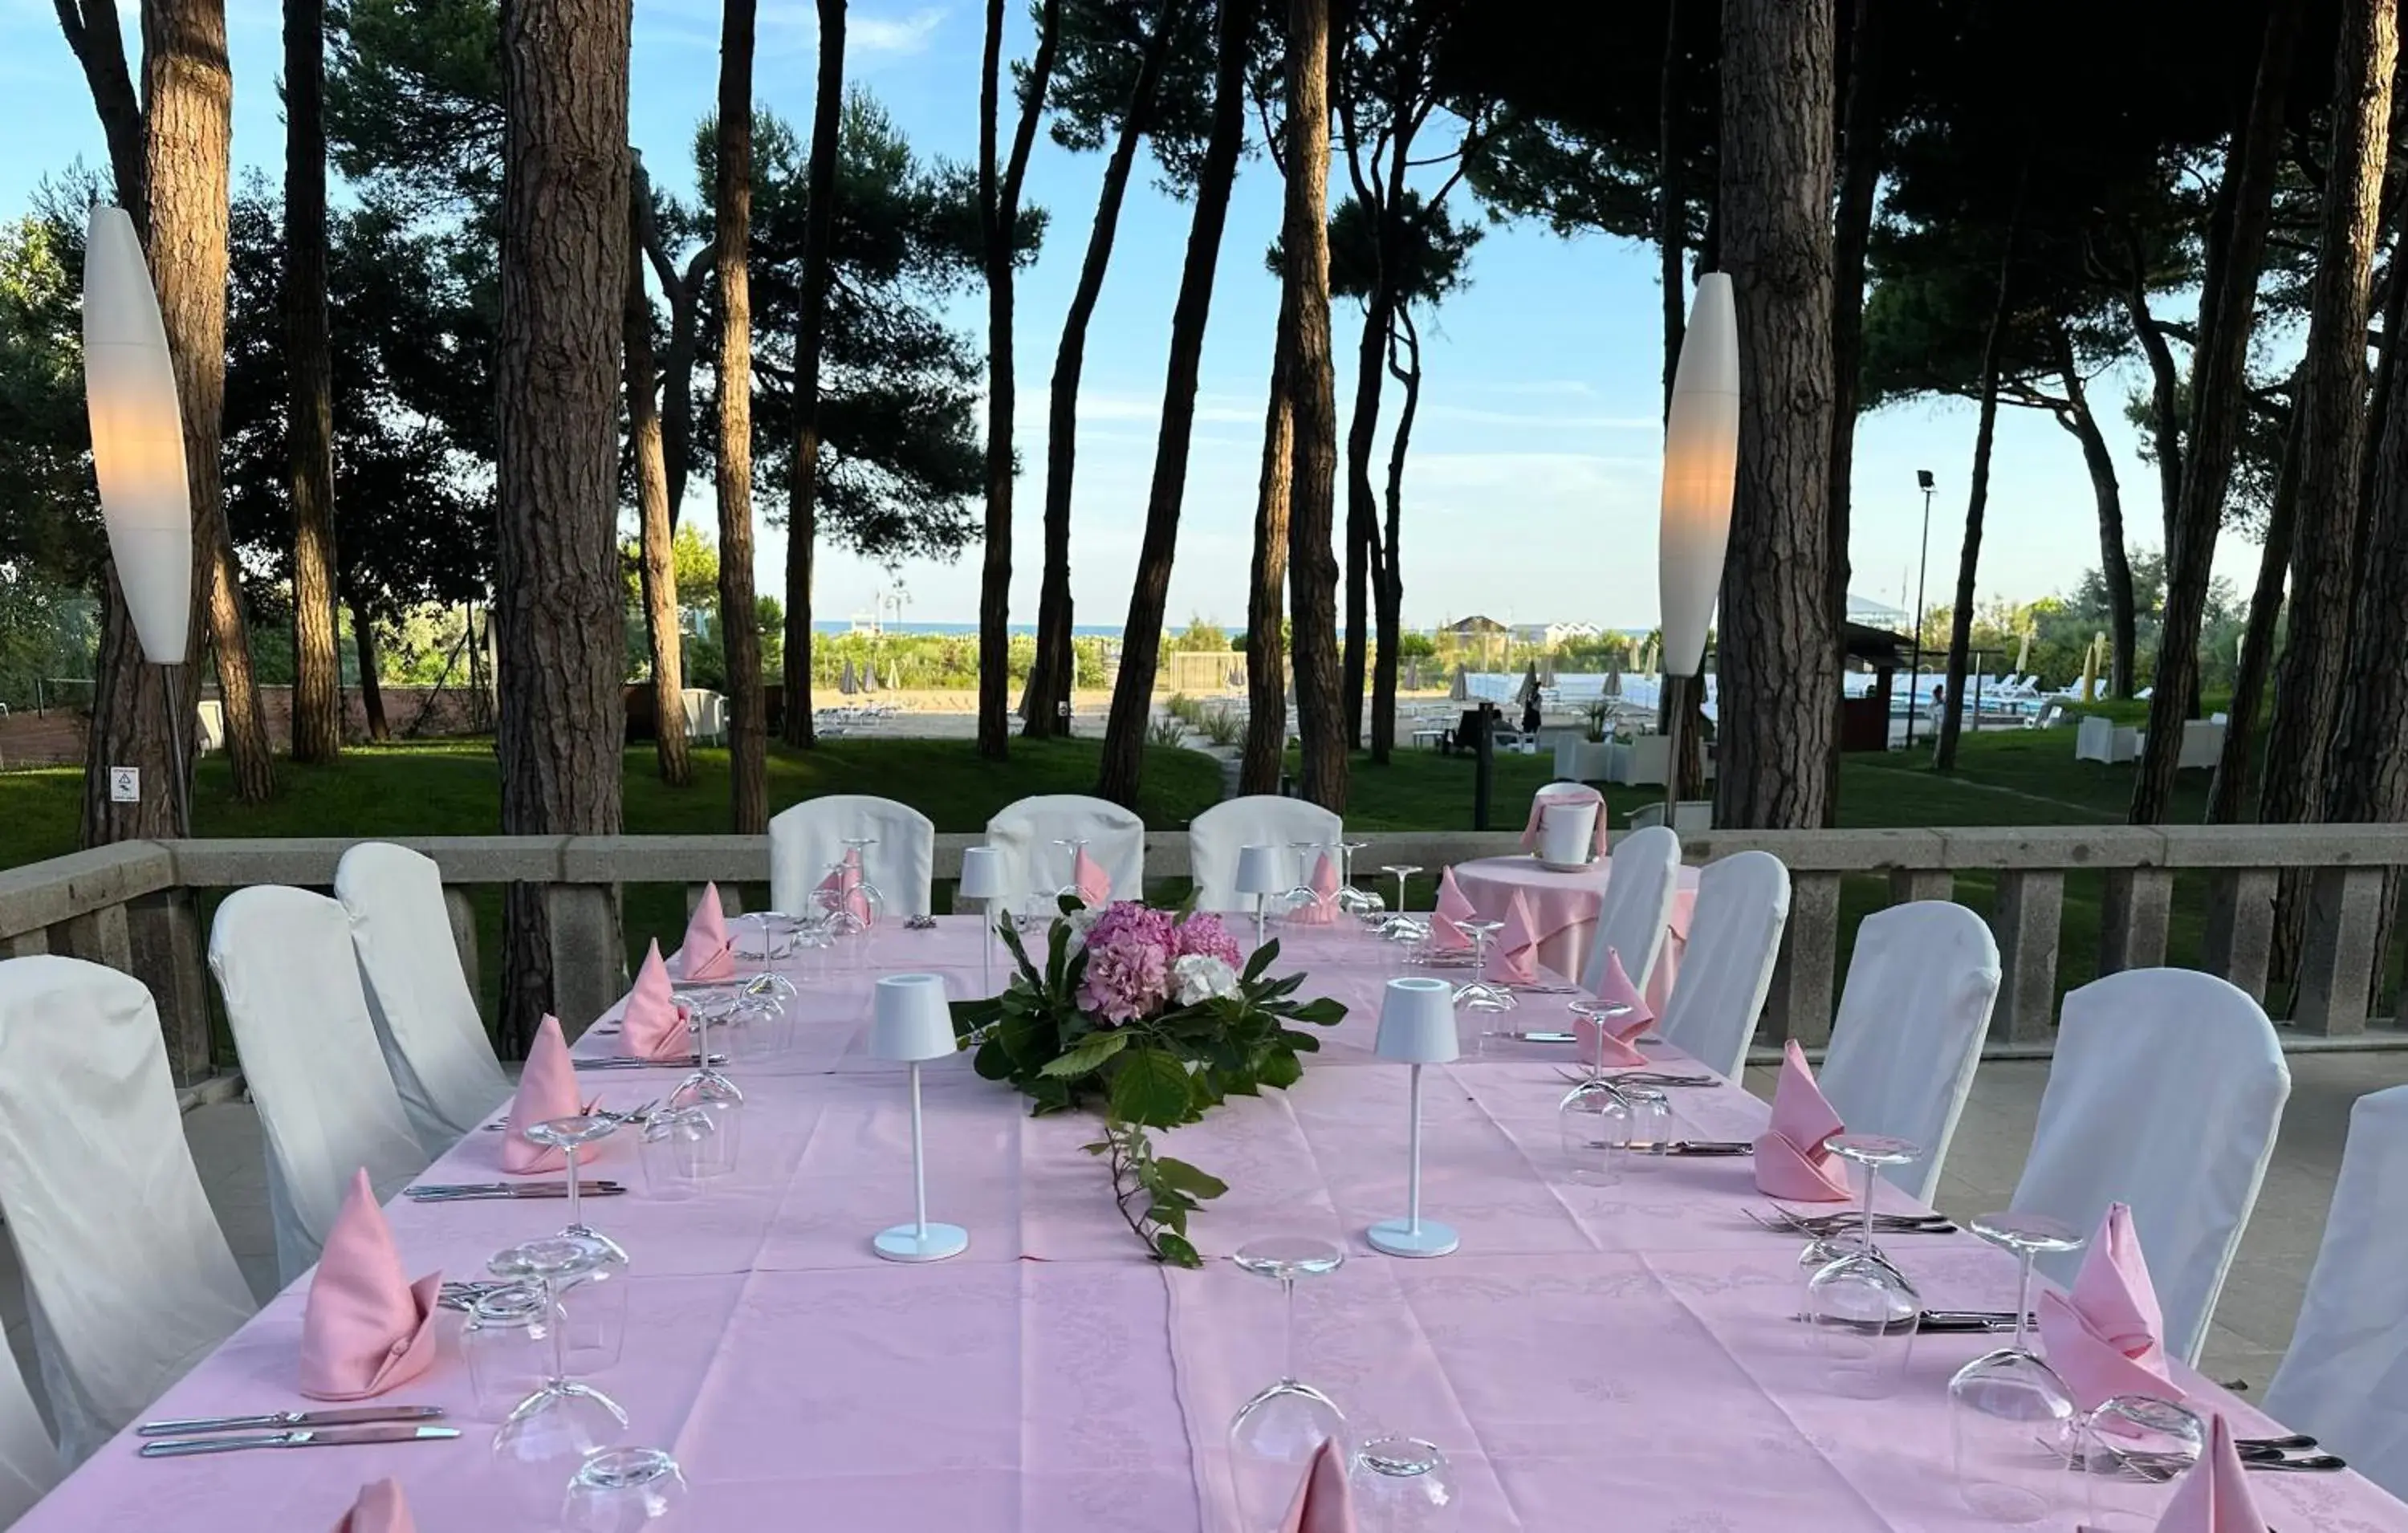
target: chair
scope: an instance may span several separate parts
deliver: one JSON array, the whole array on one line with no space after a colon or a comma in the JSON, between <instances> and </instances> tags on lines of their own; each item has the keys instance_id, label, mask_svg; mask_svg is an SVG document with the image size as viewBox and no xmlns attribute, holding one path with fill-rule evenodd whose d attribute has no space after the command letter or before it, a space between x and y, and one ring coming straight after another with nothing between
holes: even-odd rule
<instances>
[{"instance_id":1,"label":"chair","mask_svg":"<svg viewBox=\"0 0 2408 1533\"><path fill-rule=\"evenodd\" d=\"M1662 951L1676 897L1682 853L1679 835L1659 825L1626 834L1612 849L1610 868L1594 938L1579 981L1594 995L1603 981L1608 952L1618 954L1626 975L1643 995Z\"/></svg>"},{"instance_id":2,"label":"chair","mask_svg":"<svg viewBox=\"0 0 2408 1533\"><path fill-rule=\"evenodd\" d=\"M1701 874L1680 974L1658 1027L1664 1038L1722 1076L1737 1078L1770 987L1790 904L1790 883L1785 867L1770 853L1748 850L1706 866Z\"/></svg>"},{"instance_id":3,"label":"chair","mask_svg":"<svg viewBox=\"0 0 2408 1533\"><path fill-rule=\"evenodd\" d=\"M1934 899L1900 905L1871 914L1860 925L1819 1083L1836 1111L1851 1129L1905 1138L1924 1148L1920 1160L1884 1172L1918 1201L1929 1203L1974 1075L2001 975L1997 947L1986 923L1967 907Z\"/></svg>"},{"instance_id":4,"label":"chair","mask_svg":"<svg viewBox=\"0 0 2408 1533\"><path fill-rule=\"evenodd\" d=\"M1189 827L1192 879L1197 892L1196 909L1212 912L1252 912L1254 896L1240 894L1235 885L1240 849L1248 844L1306 842L1324 847L1335 846L1343 837L1341 817L1310 801L1273 795L1252 795L1226 800L1197 815ZM1299 880L1310 875L1311 867L1297 870Z\"/></svg>"},{"instance_id":5,"label":"chair","mask_svg":"<svg viewBox=\"0 0 2408 1533\"><path fill-rule=\"evenodd\" d=\"M987 824L988 842L1002 852L1006 887L1018 890L1022 900L1049 894L1068 884L1072 852L1053 844L1057 839L1085 838L1089 857L1110 876L1114 898L1140 898L1143 886L1144 826L1136 813L1104 799L1076 795L1052 795L1025 797L1003 808Z\"/></svg>"},{"instance_id":6,"label":"chair","mask_svg":"<svg viewBox=\"0 0 2408 1533\"><path fill-rule=\"evenodd\" d=\"M2010 1207L2057 1218L2088 1235L2114 1200L2128 1204L2164 1313L2166 1348L2194 1361L2268 1165L2290 1082L2275 1032L2256 1001L2222 979L2186 969L2152 968L2114 973L2067 996L2031 1151ZM2060 1284L2070 1283L2081 1261L2079 1252L2040 1257L2040 1268Z\"/></svg>"},{"instance_id":7,"label":"chair","mask_svg":"<svg viewBox=\"0 0 2408 1533\"><path fill-rule=\"evenodd\" d=\"M812 892L847 852L846 837L874 837L877 844L862 849L863 874L883 897L885 915L900 919L931 913L935 829L928 817L908 805L871 795L831 795L800 802L778 813L769 823L772 908L797 915L810 910Z\"/></svg>"},{"instance_id":8,"label":"chair","mask_svg":"<svg viewBox=\"0 0 2408 1533\"><path fill-rule=\"evenodd\" d=\"M477 1129L511 1093L460 963L437 865L416 852L389 843L366 842L351 847L339 861L333 888L347 915L371 1017L390 1074L421 1145L431 1158Z\"/></svg>"},{"instance_id":9,"label":"chair","mask_svg":"<svg viewBox=\"0 0 2408 1533\"><path fill-rule=\"evenodd\" d=\"M60 956L30 956L0 964L0 1201L24 1273L39 1367L62 1445L50 1460L84 1460L242 1325L256 1308L194 1168L167 1066L157 1009L140 981L97 965ZM0 1368L0 1524L7 1521L16 1406L25 1388L10 1364Z\"/></svg>"},{"instance_id":10,"label":"chair","mask_svg":"<svg viewBox=\"0 0 2408 1533\"><path fill-rule=\"evenodd\" d=\"M50 1438L13 1355L0 1357L0 1529L18 1521L62 1479L65 1466Z\"/></svg>"},{"instance_id":11,"label":"chair","mask_svg":"<svg viewBox=\"0 0 2408 1533\"><path fill-rule=\"evenodd\" d=\"M2347 1142L2322 1242L2289 1348L2265 1394L2264 1410L2294 1430L2310 1432L2393 1495L2408 1497L2408 1304L2400 1278L2408 1233L2408 1085L2361 1096L2352 1109Z\"/></svg>"},{"instance_id":12,"label":"chair","mask_svg":"<svg viewBox=\"0 0 2408 1533\"><path fill-rule=\"evenodd\" d=\"M365 1168L380 1197L389 1196L426 1163L376 1040L354 953L348 913L333 899L291 887L259 886L238 890L221 904L213 923L208 953L265 1140L267 1182L281 1280L288 1282L315 1261L355 1169Z\"/></svg>"}]
</instances>

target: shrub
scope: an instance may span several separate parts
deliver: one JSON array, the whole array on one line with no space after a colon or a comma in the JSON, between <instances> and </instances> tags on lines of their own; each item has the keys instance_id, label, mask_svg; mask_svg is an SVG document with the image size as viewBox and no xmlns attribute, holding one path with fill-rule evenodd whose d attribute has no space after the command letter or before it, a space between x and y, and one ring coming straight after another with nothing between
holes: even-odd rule
<instances>
[{"instance_id":1,"label":"shrub","mask_svg":"<svg viewBox=\"0 0 2408 1533\"><path fill-rule=\"evenodd\" d=\"M1180 719L1167 717L1151 720L1146 732L1146 742L1152 745L1176 747L1183 744L1185 730Z\"/></svg>"},{"instance_id":2,"label":"shrub","mask_svg":"<svg viewBox=\"0 0 2408 1533\"><path fill-rule=\"evenodd\" d=\"M1225 706L1203 710L1197 723L1202 733L1216 747L1230 747L1239 744L1243 736L1244 727L1232 709Z\"/></svg>"}]
</instances>

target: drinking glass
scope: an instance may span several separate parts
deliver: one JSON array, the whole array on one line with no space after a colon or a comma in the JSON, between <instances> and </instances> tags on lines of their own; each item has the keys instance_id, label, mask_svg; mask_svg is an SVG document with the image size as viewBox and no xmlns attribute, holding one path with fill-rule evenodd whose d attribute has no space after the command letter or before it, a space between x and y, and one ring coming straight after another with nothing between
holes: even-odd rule
<instances>
[{"instance_id":1,"label":"drinking glass","mask_svg":"<svg viewBox=\"0 0 2408 1533\"><path fill-rule=\"evenodd\" d=\"M462 1330L462 1348L468 1365L473 1395L480 1415L499 1420L541 1386L549 1376L559 1311L538 1285L505 1284L477 1296Z\"/></svg>"},{"instance_id":2,"label":"drinking glass","mask_svg":"<svg viewBox=\"0 0 2408 1533\"><path fill-rule=\"evenodd\" d=\"M1949 1392L1954 1458L1959 1494L1971 1511L1995 1523L2029 1524L2056 1516L2063 1508L2069 1427L2076 1410L2066 1383L2028 1346L2028 1315L2033 1263L2038 1254L2073 1251L2086 1243L2079 1231L2039 1213L1986 1213L1971 1220L1971 1229L1982 1239L2015 1253L2020 1261L2014 1341L1971 1361L1951 1378Z\"/></svg>"},{"instance_id":3,"label":"drinking glass","mask_svg":"<svg viewBox=\"0 0 2408 1533\"><path fill-rule=\"evenodd\" d=\"M1313 1453L1324 1440L1338 1440L1344 1428L1344 1415L1325 1393L1297 1378L1295 1357L1294 1294L1297 1278L1323 1276L1339 1268L1346 1259L1343 1248L1329 1240L1308 1236L1277 1236L1247 1242L1231 1258L1241 1269L1276 1280L1283 1289L1283 1347L1280 1377L1246 1401L1232 1419L1228 1438L1240 1504L1255 1523L1276 1524Z\"/></svg>"},{"instance_id":4,"label":"drinking glass","mask_svg":"<svg viewBox=\"0 0 2408 1533\"><path fill-rule=\"evenodd\" d=\"M2198 1414L2177 1404L2146 1395L2114 1396L2070 1424L2069 1458L2083 1483L2086 1505L2083 1525L2102 1533L2151 1533L2159 1524L2172 1493L2168 1483L2195 1464L2205 1449L2208 1429Z\"/></svg>"},{"instance_id":5,"label":"drinking glass","mask_svg":"<svg viewBox=\"0 0 2408 1533\"><path fill-rule=\"evenodd\" d=\"M1054 839L1053 844L1068 851L1067 866L1069 872L1065 883L1056 892L1056 900L1063 896L1081 897L1076 880L1079 857L1090 842L1087 838L1062 838Z\"/></svg>"},{"instance_id":6,"label":"drinking glass","mask_svg":"<svg viewBox=\"0 0 2408 1533\"><path fill-rule=\"evenodd\" d=\"M1842 1134L1825 1141L1829 1152L1862 1168L1865 1178L1862 1240L1857 1248L1822 1266L1809 1281L1807 1301L1810 1340L1827 1365L1827 1382L1836 1393L1862 1398L1885 1397L1896 1390L1909 1363L1922 1307L1920 1297L1910 1281L1873 1249L1871 1232L1874 1184L1880 1167L1910 1163L1922 1153L1919 1145L1885 1136Z\"/></svg>"},{"instance_id":7,"label":"drinking glass","mask_svg":"<svg viewBox=\"0 0 2408 1533\"><path fill-rule=\"evenodd\" d=\"M1349 1467L1350 1488L1358 1527L1365 1533L1422 1533L1453 1526L1458 1498L1444 1454L1432 1442L1406 1436L1381 1436L1365 1442L1352 1456Z\"/></svg>"},{"instance_id":8,"label":"drinking glass","mask_svg":"<svg viewBox=\"0 0 2408 1533\"><path fill-rule=\"evenodd\" d=\"M1610 1031L1608 1024L1628 1015L1633 1009L1628 1003L1578 997L1568 1004L1568 1010L1590 1021L1597 1030L1597 1047L1587 1062L1590 1081L1603 1080L1606 1068L1606 1039Z\"/></svg>"},{"instance_id":9,"label":"drinking glass","mask_svg":"<svg viewBox=\"0 0 2408 1533\"><path fill-rule=\"evenodd\" d=\"M686 1497L688 1487L680 1467L667 1452L653 1448L624 1447L589 1454L571 1478L559 1512L561 1533L636 1533L671 1519Z\"/></svg>"},{"instance_id":10,"label":"drinking glass","mask_svg":"<svg viewBox=\"0 0 2408 1533\"><path fill-rule=\"evenodd\" d=\"M1575 1180L1593 1185L1618 1184L1627 1164L1636 1168L1653 1165L1657 1153L1650 1148L1633 1152L1632 1145L1659 1146L1670 1136L1670 1098L1662 1092L1620 1086L1603 1078L1583 1082L1563 1096L1557 1110L1562 1146Z\"/></svg>"},{"instance_id":11,"label":"drinking glass","mask_svg":"<svg viewBox=\"0 0 2408 1533\"><path fill-rule=\"evenodd\" d=\"M1473 961L1474 977L1455 991L1455 1003L1463 1009L1479 1011L1500 1011L1513 1010L1517 1003L1510 987L1489 982L1484 977L1490 944L1496 933L1502 929L1503 922L1473 920L1455 923L1459 929L1472 938L1474 944Z\"/></svg>"},{"instance_id":12,"label":"drinking glass","mask_svg":"<svg viewBox=\"0 0 2408 1533\"><path fill-rule=\"evenodd\" d=\"M628 1261L626 1252L609 1238L595 1231L581 1220L580 1153L584 1146L608 1137L618 1128L618 1120L598 1112L542 1121L526 1126L523 1131L528 1141L562 1150L566 1160L566 1222L561 1233L566 1237L585 1241L596 1249L604 1262L624 1268Z\"/></svg>"},{"instance_id":13,"label":"drinking glass","mask_svg":"<svg viewBox=\"0 0 2408 1533\"><path fill-rule=\"evenodd\" d=\"M744 1116L742 1093L728 1078L715 1070L701 1069L689 1076L670 1094L666 1107L671 1111L702 1112L713 1122L712 1146L707 1151L698 1151L694 1161L696 1175L708 1179L730 1174L735 1170L740 1150Z\"/></svg>"},{"instance_id":14,"label":"drinking glass","mask_svg":"<svg viewBox=\"0 0 2408 1533\"><path fill-rule=\"evenodd\" d=\"M1369 843L1356 840L1339 842L1341 863L1339 899L1341 911L1364 920L1376 919L1384 913L1385 903L1377 893L1356 887L1353 882L1353 857L1356 852L1367 847Z\"/></svg>"},{"instance_id":15,"label":"drinking glass","mask_svg":"<svg viewBox=\"0 0 2408 1533\"><path fill-rule=\"evenodd\" d=\"M1414 945L1427 941L1428 924L1406 913L1407 900L1407 878L1423 870L1420 867L1412 865L1385 865L1381 870L1396 878L1398 894L1394 910L1376 927L1383 939L1406 945L1409 950Z\"/></svg>"},{"instance_id":16,"label":"drinking glass","mask_svg":"<svg viewBox=\"0 0 2408 1533\"><path fill-rule=\"evenodd\" d=\"M491 1454L513 1485L516 1499L528 1511L547 1514L556 1512L559 1489L589 1453L610 1444L626 1426L626 1414L609 1396L570 1377L566 1325L555 1322L548 1327L552 1345L541 1383L509 1411L491 1445ZM490 1260L488 1268L499 1276L538 1282L546 1304L557 1311L570 1283L601 1268L605 1260L591 1242L566 1237L547 1237L504 1250Z\"/></svg>"},{"instance_id":17,"label":"drinking glass","mask_svg":"<svg viewBox=\"0 0 2408 1533\"><path fill-rule=\"evenodd\" d=\"M739 915L730 920L731 940L736 956L747 962L768 964L789 956L794 948L792 917L778 911L757 911Z\"/></svg>"},{"instance_id":18,"label":"drinking glass","mask_svg":"<svg viewBox=\"0 0 2408 1533\"><path fill-rule=\"evenodd\" d=\"M724 1131L724 1115L700 1108L666 1108L653 1113L641 1130L640 1159L649 1196L660 1201L682 1201L701 1196L708 1181L732 1169L732 1141Z\"/></svg>"},{"instance_id":19,"label":"drinking glass","mask_svg":"<svg viewBox=\"0 0 2408 1533\"><path fill-rule=\"evenodd\" d=\"M875 931L883 917L886 901L882 892L867 873L866 850L879 844L875 837L850 837L841 839L850 850L847 862L854 870L853 887L859 899L865 930Z\"/></svg>"},{"instance_id":20,"label":"drinking glass","mask_svg":"<svg viewBox=\"0 0 2408 1533\"><path fill-rule=\"evenodd\" d=\"M714 1013L714 1019L724 1030L724 1053L732 1060L753 1062L775 1058L784 1053L791 1039L791 1027L783 1003L768 994L738 994L722 998Z\"/></svg>"}]
</instances>

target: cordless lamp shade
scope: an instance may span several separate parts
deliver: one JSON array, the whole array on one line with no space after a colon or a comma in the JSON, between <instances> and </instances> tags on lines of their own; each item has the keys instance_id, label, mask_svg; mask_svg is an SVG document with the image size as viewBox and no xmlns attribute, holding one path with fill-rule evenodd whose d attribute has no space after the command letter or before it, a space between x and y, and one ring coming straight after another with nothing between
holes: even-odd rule
<instances>
[{"instance_id":1,"label":"cordless lamp shade","mask_svg":"<svg viewBox=\"0 0 2408 1533\"><path fill-rule=\"evenodd\" d=\"M1375 1053L1383 1059L1408 1064L1443 1064L1456 1059L1459 1053L1452 984L1442 978L1418 976L1391 979L1385 986L1375 1042Z\"/></svg>"},{"instance_id":2,"label":"cordless lamp shade","mask_svg":"<svg viewBox=\"0 0 2408 1533\"><path fill-rule=\"evenodd\" d=\"M1263 895L1280 893L1291 887L1294 881L1285 875L1285 848L1268 844L1243 845L1240 851L1235 887L1242 894Z\"/></svg>"},{"instance_id":3,"label":"cordless lamp shade","mask_svg":"<svg viewBox=\"0 0 2408 1533\"><path fill-rule=\"evenodd\" d=\"M874 1057L887 1060L917 1062L945 1057L957 1050L942 976L930 973L907 973L882 977L876 981L870 1052Z\"/></svg>"},{"instance_id":4,"label":"cordless lamp shade","mask_svg":"<svg viewBox=\"0 0 2408 1533\"><path fill-rule=\"evenodd\" d=\"M111 557L145 657L156 665L181 665L187 656L194 562L190 496L179 398L155 290L132 220L122 208L97 205L91 214L85 259L83 336L88 410L97 484Z\"/></svg>"},{"instance_id":5,"label":"cordless lamp shade","mask_svg":"<svg viewBox=\"0 0 2408 1533\"><path fill-rule=\"evenodd\" d=\"M1698 672L1723 573L1730 523L1738 455L1740 407L1740 356L1731 283L1727 274L1710 273L1700 277L1680 353L1667 421L1661 495L1659 558L1659 607L1663 635L1662 669L1665 674L1694 675Z\"/></svg>"},{"instance_id":6,"label":"cordless lamp shade","mask_svg":"<svg viewBox=\"0 0 2408 1533\"><path fill-rule=\"evenodd\" d=\"M990 846L977 846L964 849L959 892L964 897L987 899L1006 897L1009 892L1006 886L1001 851Z\"/></svg>"}]
</instances>

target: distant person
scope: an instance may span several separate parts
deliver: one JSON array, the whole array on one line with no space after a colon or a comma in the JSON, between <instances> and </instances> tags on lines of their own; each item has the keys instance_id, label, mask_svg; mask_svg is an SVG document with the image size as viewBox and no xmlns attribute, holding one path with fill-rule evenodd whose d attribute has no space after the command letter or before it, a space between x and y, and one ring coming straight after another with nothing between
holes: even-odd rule
<instances>
[{"instance_id":1,"label":"distant person","mask_svg":"<svg viewBox=\"0 0 2408 1533\"><path fill-rule=\"evenodd\" d=\"M1526 736L1534 736L1540 727L1541 720L1541 712L1538 696L1532 692L1526 693L1521 718L1521 730Z\"/></svg>"}]
</instances>

